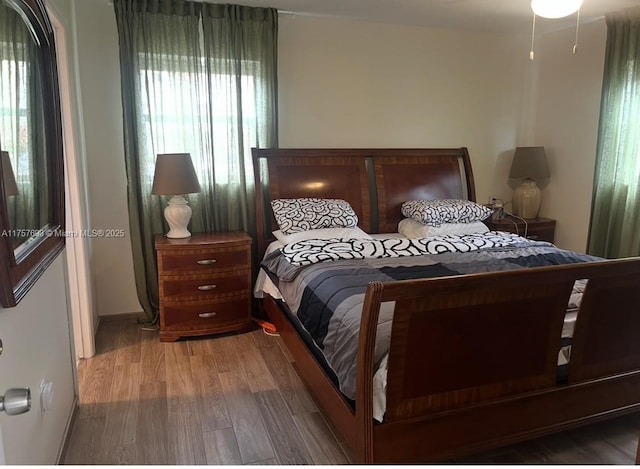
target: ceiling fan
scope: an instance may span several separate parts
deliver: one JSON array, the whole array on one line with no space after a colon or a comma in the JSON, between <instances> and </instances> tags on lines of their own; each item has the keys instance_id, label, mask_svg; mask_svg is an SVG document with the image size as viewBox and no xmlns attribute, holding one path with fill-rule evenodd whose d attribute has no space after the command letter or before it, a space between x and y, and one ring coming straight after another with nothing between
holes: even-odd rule
<instances>
[{"instance_id":1,"label":"ceiling fan","mask_svg":"<svg viewBox=\"0 0 640 469\"><path fill-rule=\"evenodd\" d=\"M551 18L553 19L566 17L578 11L582 7L583 0L531 0L531 8L535 15L546 18Z\"/></svg>"},{"instance_id":2,"label":"ceiling fan","mask_svg":"<svg viewBox=\"0 0 640 469\"><path fill-rule=\"evenodd\" d=\"M580 9L584 0L531 0L531 8L533 12L533 20L532 33L531 48L529 56L530 60L534 61L534 46L535 30L536 16L553 19L564 18L577 12L576 31L576 36L572 51L574 55L577 53L577 48L580 13Z\"/></svg>"}]
</instances>

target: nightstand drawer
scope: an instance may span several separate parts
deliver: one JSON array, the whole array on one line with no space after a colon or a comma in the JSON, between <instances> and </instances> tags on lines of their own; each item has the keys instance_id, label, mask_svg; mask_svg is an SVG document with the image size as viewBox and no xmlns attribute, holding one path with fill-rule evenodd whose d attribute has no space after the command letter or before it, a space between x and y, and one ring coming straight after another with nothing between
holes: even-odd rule
<instances>
[{"instance_id":1,"label":"nightstand drawer","mask_svg":"<svg viewBox=\"0 0 640 469\"><path fill-rule=\"evenodd\" d=\"M235 331L249 328L252 324L251 318L252 302L251 292L252 240L247 234L240 232L195 234L188 238L171 239L158 235L154 241L157 253L160 312L160 326L159 337L161 341L174 341L184 337L197 336Z\"/></svg>"},{"instance_id":2,"label":"nightstand drawer","mask_svg":"<svg viewBox=\"0 0 640 469\"><path fill-rule=\"evenodd\" d=\"M225 297L241 294L246 296L250 290L250 271L246 271L219 273L211 275L169 276L164 276L160 278L159 286L160 290L160 297L165 301L184 301Z\"/></svg>"},{"instance_id":3,"label":"nightstand drawer","mask_svg":"<svg viewBox=\"0 0 640 469\"><path fill-rule=\"evenodd\" d=\"M173 250L159 256L159 271L164 275L170 275L190 273L200 273L227 270L236 270L240 268L247 268L250 264L250 249L245 246L238 246L240 247L208 249Z\"/></svg>"},{"instance_id":4,"label":"nightstand drawer","mask_svg":"<svg viewBox=\"0 0 640 469\"><path fill-rule=\"evenodd\" d=\"M250 298L245 297L218 301L171 303L163 304L162 324L163 328L168 328L172 330L181 331L205 329L212 331L220 332L227 326L247 325L250 321Z\"/></svg>"}]
</instances>

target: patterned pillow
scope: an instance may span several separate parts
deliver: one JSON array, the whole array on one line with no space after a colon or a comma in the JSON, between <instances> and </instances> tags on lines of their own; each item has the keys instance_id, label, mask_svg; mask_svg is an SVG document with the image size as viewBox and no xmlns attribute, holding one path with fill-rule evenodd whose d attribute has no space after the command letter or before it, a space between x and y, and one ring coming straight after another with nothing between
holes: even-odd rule
<instances>
[{"instance_id":1,"label":"patterned pillow","mask_svg":"<svg viewBox=\"0 0 640 469\"><path fill-rule=\"evenodd\" d=\"M284 234L288 234L315 229L339 227L356 227L358 222L358 217L349 203L341 199L299 198L295 199L276 199L271 202L273 213L280 229Z\"/></svg>"},{"instance_id":2,"label":"patterned pillow","mask_svg":"<svg viewBox=\"0 0 640 469\"><path fill-rule=\"evenodd\" d=\"M438 227L444 223L466 223L484 220L492 214L492 209L467 200L451 199L440 199L438 200L411 200L403 203L402 208L402 213L405 217L413 219L423 224Z\"/></svg>"},{"instance_id":3,"label":"patterned pillow","mask_svg":"<svg viewBox=\"0 0 640 469\"><path fill-rule=\"evenodd\" d=\"M288 244L311 239L319 239L323 240L330 239L372 239L371 236L356 226L348 228L343 227L329 228L325 228L294 233L286 235L279 230L273 232L274 237L283 244Z\"/></svg>"},{"instance_id":4,"label":"patterned pillow","mask_svg":"<svg viewBox=\"0 0 640 469\"><path fill-rule=\"evenodd\" d=\"M458 235L459 236L471 234L481 234L490 231L488 227L483 222L479 221L464 223L443 223L438 227L427 225L410 218L403 218L398 225L398 232L409 239L417 239L434 236Z\"/></svg>"}]
</instances>

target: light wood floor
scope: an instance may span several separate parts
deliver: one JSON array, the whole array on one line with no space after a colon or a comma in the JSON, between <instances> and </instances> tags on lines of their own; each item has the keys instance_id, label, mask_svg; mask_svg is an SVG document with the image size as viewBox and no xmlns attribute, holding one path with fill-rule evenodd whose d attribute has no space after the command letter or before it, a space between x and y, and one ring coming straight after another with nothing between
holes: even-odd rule
<instances>
[{"instance_id":1,"label":"light wood floor","mask_svg":"<svg viewBox=\"0 0 640 469\"><path fill-rule=\"evenodd\" d=\"M156 332L140 330L133 320L101 322L97 337L97 356L81 362L79 367L80 403L64 458L64 464L344 464L349 462L348 454L323 418L295 371L295 367L279 338L265 336L262 331L169 343L159 343ZM640 428L640 414L636 414L466 458L455 462L469 464L634 464Z\"/></svg>"}]
</instances>

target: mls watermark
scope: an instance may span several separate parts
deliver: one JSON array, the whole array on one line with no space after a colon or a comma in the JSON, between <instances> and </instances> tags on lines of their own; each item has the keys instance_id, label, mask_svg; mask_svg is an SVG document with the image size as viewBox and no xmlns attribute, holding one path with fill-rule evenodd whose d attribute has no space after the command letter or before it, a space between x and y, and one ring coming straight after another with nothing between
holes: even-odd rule
<instances>
[{"instance_id":1,"label":"mls watermark","mask_svg":"<svg viewBox=\"0 0 640 469\"><path fill-rule=\"evenodd\" d=\"M126 234L124 229L93 229L71 230L50 229L46 228L42 229L12 229L2 230L0 233L0 237L24 238L39 237L48 237L52 236L70 238L124 238Z\"/></svg>"}]
</instances>

